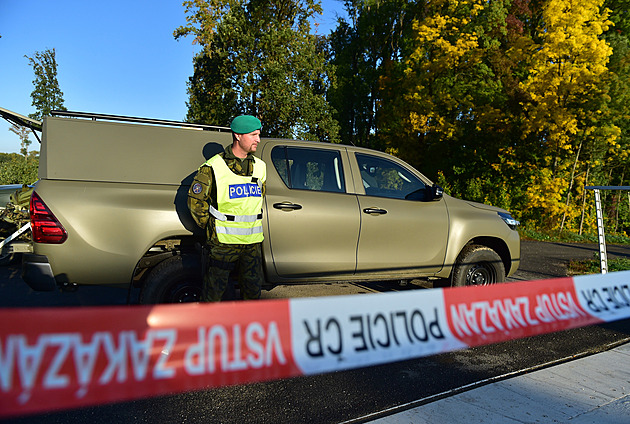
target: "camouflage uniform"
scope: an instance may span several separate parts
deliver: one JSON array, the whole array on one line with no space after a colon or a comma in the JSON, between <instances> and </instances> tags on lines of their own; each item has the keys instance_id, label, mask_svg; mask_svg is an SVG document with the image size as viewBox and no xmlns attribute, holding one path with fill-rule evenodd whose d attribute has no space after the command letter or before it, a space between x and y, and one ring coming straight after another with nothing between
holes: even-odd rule
<instances>
[{"instance_id":1,"label":"camouflage uniform","mask_svg":"<svg viewBox=\"0 0 630 424\"><path fill-rule=\"evenodd\" d=\"M209 212L209 203L217 208L215 179L211 166L202 165L195 177L188 194L188 206L195 221L201 228L205 228L209 249L209 264L204 279L201 300L206 302L219 301L227 287L230 274L233 270L237 270L239 287L244 299L259 299L261 292L261 287L264 281L262 266L262 260L261 243L247 244L223 244L218 241L214 224L214 219ZM240 159L233 154L230 145L221 154L229 169L237 175L248 176L253 175L254 163L253 155L249 154L246 159ZM198 182L202 188L199 193L194 193L192 189ZM261 195L265 196L265 184L263 184Z\"/></svg>"}]
</instances>

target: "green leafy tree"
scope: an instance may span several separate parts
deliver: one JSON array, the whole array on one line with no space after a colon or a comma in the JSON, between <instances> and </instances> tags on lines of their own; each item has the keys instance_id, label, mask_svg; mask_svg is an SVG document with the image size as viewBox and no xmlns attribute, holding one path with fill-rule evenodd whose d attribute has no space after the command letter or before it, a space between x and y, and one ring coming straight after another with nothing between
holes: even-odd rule
<instances>
[{"instance_id":1,"label":"green leafy tree","mask_svg":"<svg viewBox=\"0 0 630 424\"><path fill-rule=\"evenodd\" d=\"M21 146L20 151L26 159L28 156L28 148L32 142L29 138L29 129L26 127L24 127L13 124L9 131L13 132L19 137L21 142Z\"/></svg>"},{"instance_id":2,"label":"green leafy tree","mask_svg":"<svg viewBox=\"0 0 630 424\"><path fill-rule=\"evenodd\" d=\"M483 7L473 1L446 1L436 1L428 6L425 14L413 23L413 37L414 47L406 58L402 74L398 74L391 89L391 98L398 85L405 87L397 114L391 117L402 121L395 127L397 131L388 135L389 144L421 166L432 162L438 166L434 159L446 156L452 159L461 152L462 129L476 115L472 113L475 106L475 81L482 83L495 80L478 74L483 66L480 57L481 48L479 44L478 16ZM399 129L406 129L404 137L399 139Z\"/></svg>"},{"instance_id":3,"label":"green leafy tree","mask_svg":"<svg viewBox=\"0 0 630 424\"><path fill-rule=\"evenodd\" d=\"M55 49L47 49L42 52L38 51L31 57L25 55L33 69L35 76L33 81L34 89L31 94L32 104L36 109L36 113L28 115L32 118L41 120L45 116L49 116L52 110L67 110L64 106L63 93L60 88L57 78L57 66Z\"/></svg>"},{"instance_id":4,"label":"green leafy tree","mask_svg":"<svg viewBox=\"0 0 630 424\"><path fill-rule=\"evenodd\" d=\"M597 166L593 161L589 161L589 184L602 184L616 186L628 185L630 178L630 163L628 159L630 151L630 80L630 0L605 0L604 7L610 11L609 20L613 23L604 34L604 38L613 51L608 64L608 73L603 82L607 84L608 98L602 113L598 118L602 124L619 128L619 135L615 142L615 146L605 149L601 147L594 157L598 161ZM604 203L610 207L605 214L607 231L622 232L630 233L630 198L626 192L603 192ZM585 210L583 214L588 217Z\"/></svg>"},{"instance_id":5,"label":"green leafy tree","mask_svg":"<svg viewBox=\"0 0 630 424\"><path fill-rule=\"evenodd\" d=\"M188 81L188 121L221 124L226 124L236 115L243 113L255 114L263 121L265 134L272 136L338 141L338 128L325 97L328 87L334 83L334 77L325 61L326 40L310 34L310 18L316 13L321 13L320 1L312 0L273 1L253 0L218 0L212 1L192 0L183 2L186 9L188 24L177 29L174 34L176 39L190 35L203 49L194 59L194 74Z\"/></svg>"},{"instance_id":6,"label":"green leafy tree","mask_svg":"<svg viewBox=\"0 0 630 424\"><path fill-rule=\"evenodd\" d=\"M518 94L518 82L511 80L516 61L507 56L506 51L508 27L507 22L510 10L508 1L484 2L474 0L460 1L443 0L429 3L413 22L410 41L399 66L391 68L381 80L384 100L381 109L381 134L386 140L391 151L402 156L431 176L436 176L440 170L448 177L458 175L461 179L479 177L491 172L490 162L496 159L499 149L512 138L516 131L510 123L519 110L508 102Z\"/></svg>"},{"instance_id":7,"label":"green leafy tree","mask_svg":"<svg viewBox=\"0 0 630 424\"><path fill-rule=\"evenodd\" d=\"M330 62L335 66L337 84L328 91L328 99L335 112L335 117L340 124L342 142L355 145L376 148L385 148L378 133L382 126L379 122L383 103L382 78L401 56L416 12L419 8L413 1L405 0L348 0L343 3L350 20L340 20L337 27L330 36L331 52Z\"/></svg>"}]
</instances>

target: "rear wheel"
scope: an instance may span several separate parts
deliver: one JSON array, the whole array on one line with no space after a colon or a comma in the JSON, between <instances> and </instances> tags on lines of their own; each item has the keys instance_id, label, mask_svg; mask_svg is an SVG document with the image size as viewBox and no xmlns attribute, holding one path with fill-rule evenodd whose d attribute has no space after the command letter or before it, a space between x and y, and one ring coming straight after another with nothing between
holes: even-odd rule
<instances>
[{"instance_id":1,"label":"rear wheel","mask_svg":"<svg viewBox=\"0 0 630 424\"><path fill-rule=\"evenodd\" d=\"M151 271L146 280L140 295L140 303L145 304L172 303L181 303L196 302L200 301L202 282L200 261L198 257L193 255L179 255L168 259L160 263Z\"/></svg>"},{"instance_id":2,"label":"rear wheel","mask_svg":"<svg viewBox=\"0 0 630 424\"><path fill-rule=\"evenodd\" d=\"M451 286L458 287L476 285L488 285L505 281L505 270L503 262L497 253L493 250L485 246L477 245L469 245L460 254L452 272L451 281Z\"/></svg>"}]
</instances>

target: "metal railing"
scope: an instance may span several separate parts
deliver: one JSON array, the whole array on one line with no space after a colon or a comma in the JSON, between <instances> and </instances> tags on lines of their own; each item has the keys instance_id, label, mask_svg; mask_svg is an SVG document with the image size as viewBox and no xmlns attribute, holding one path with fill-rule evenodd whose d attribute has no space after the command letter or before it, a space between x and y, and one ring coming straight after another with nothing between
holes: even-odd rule
<instances>
[{"instance_id":1,"label":"metal railing","mask_svg":"<svg viewBox=\"0 0 630 424\"><path fill-rule=\"evenodd\" d=\"M601 204L601 197L600 190L617 190L630 191L630 186L586 186L585 189L594 191L596 210L596 216L598 232L598 237L600 260L600 270L602 274L606 274L608 271L608 266L606 246L603 216L603 210Z\"/></svg>"},{"instance_id":2,"label":"metal railing","mask_svg":"<svg viewBox=\"0 0 630 424\"><path fill-rule=\"evenodd\" d=\"M55 111L51 111L51 116L60 117L82 118L94 120L100 120L137 123L170 126L189 128L193 128L205 130L222 131L230 131L230 128L226 127L208 125L166 120L146 118L135 117L116 115L103 114L83 112L53 110Z\"/></svg>"}]
</instances>

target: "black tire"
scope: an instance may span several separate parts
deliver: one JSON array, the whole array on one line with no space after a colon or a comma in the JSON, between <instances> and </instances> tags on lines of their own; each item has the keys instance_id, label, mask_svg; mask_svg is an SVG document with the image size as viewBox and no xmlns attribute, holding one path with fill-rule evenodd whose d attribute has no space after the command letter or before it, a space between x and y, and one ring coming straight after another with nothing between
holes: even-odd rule
<instances>
[{"instance_id":1,"label":"black tire","mask_svg":"<svg viewBox=\"0 0 630 424\"><path fill-rule=\"evenodd\" d=\"M140 303L145 304L172 303L181 303L196 302L200 301L202 283L201 268L199 257L192 255L178 255L163 261L156 266L149 274L143 286L140 296Z\"/></svg>"},{"instance_id":2,"label":"black tire","mask_svg":"<svg viewBox=\"0 0 630 424\"><path fill-rule=\"evenodd\" d=\"M458 258L451 275L451 286L456 287L475 285L489 285L505 281L505 268L501 259L497 253L489 247L478 245L470 245L463 249Z\"/></svg>"}]
</instances>

